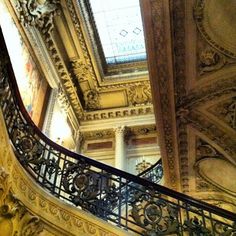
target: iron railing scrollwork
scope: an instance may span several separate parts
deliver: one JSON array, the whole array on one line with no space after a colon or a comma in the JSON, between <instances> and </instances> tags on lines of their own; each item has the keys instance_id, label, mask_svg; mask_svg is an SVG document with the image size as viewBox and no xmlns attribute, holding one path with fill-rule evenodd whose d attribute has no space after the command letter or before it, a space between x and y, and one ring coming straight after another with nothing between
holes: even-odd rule
<instances>
[{"instance_id":1,"label":"iron railing scrollwork","mask_svg":"<svg viewBox=\"0 0 236 236\"><path fill-rule=\"evenodd\" d=\"M43 135L39 130L32 122L24 108L20 96L10 63L8 63L1 72L0 86L4 87L0 103L6 126L16 156L21 164L36 181L45 189L55 196L61 199L80 207L84 210L90 212L99 217L127 230L130 230L138 234L151 236L160 235L211 235L224 236L236 234L236 214L221 209L194 199L185 195L171 190L167 188L151 182L147 179L132 175L95 161L86 157L74 153L56 144Z\"/></svg>"}]
</instances>

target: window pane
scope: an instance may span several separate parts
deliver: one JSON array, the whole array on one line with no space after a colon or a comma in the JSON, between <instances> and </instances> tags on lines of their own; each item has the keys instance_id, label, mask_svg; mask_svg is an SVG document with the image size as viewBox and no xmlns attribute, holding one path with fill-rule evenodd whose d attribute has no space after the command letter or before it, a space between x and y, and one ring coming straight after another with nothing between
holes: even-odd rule
<instances>
[{"instance_id":1,"label":"window pane","mask_svg":"<svg viewBox=\"0 0 236 236\"><path fill-rule=\"evenodd\" d=\"M140 9L139 0L90 0L92 10L105 56L106 60L108 64L118 63L122 63L134 61L145 60L146 58L146 54L143 31Z\"/></svg>"}]
</instances>

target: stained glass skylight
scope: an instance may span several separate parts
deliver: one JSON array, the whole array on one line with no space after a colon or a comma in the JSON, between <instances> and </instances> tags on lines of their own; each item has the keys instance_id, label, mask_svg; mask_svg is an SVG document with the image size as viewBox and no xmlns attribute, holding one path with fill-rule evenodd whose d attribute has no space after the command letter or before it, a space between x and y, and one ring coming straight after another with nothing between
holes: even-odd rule
<instances>
[{"instance_id":1,"label":"stained glass skylight","mask_svg":"<svg viewBox=\"0 0 236 236\"><path fill-rule=\"evenodd\" d=\"M113 64L144 60L146 59L146 53L144 39L142 22L140 10L139 0L90 0L91 7L98 32L104 53L106 60L107 64Z\"/></svg>"}]
</instances>

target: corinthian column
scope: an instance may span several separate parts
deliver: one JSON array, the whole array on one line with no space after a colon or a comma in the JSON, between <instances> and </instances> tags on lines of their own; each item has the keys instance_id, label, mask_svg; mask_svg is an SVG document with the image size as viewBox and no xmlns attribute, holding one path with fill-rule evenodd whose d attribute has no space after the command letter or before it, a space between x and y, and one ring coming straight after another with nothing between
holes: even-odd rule
<instances>
[{"instance_id":1,"label":"corinthian column","mask_svg":"<svg viewBox=\"0 0 236 236\"><path fill-rule=\"evenodd\" d=\"M126 128L125 126L122 126L115 128L115 167L121 170L125 170L126 153L125 140L125 136Z\"/></svg>"}]
</instances>

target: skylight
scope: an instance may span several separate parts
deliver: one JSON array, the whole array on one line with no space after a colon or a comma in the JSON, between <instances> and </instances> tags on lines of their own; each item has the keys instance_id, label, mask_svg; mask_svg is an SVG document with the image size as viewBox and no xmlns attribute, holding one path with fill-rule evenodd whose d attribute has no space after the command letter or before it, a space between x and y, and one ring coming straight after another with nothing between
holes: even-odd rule
<instances>
[{"instance_id":1,"label":"skylight","mask_svg":"<svg viewBox=\"0 0 236 236\"><path fill-rule=\"evenodd\" d=\"M146 53L144 39L142 22L139 3L139 0L90 0L91 7L98 32L104 53L107 64L115 64L122 63L145 60L146 58Z\"/></svg>"}]
</instances>

